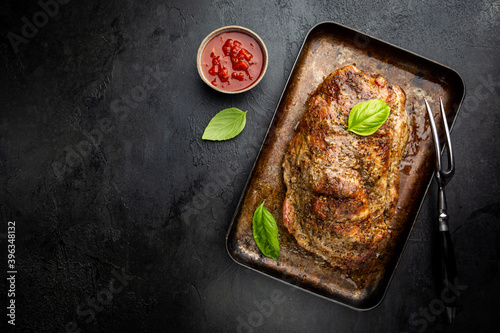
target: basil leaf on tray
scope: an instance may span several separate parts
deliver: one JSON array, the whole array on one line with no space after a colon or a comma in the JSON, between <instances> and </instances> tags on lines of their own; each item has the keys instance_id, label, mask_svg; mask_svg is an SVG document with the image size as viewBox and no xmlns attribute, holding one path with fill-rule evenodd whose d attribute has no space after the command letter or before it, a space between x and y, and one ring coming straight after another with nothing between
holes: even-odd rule
<instances>
[{"instance_id":1,"label":"basil leaf on tray","mask_svg":"<svg viewBox=\"0 0 500 333\"><path fill-rule=\"evenodd\" d=\"M277 261L278 259L280 250L279 245L278 228L273 215L264 207L265 199L260 206L255 210L252 222L253 237L258 247L264 255Z\"/></svg>"},{"instance_id":2,"label":"basil leaf on tray","mask_svg":"<svg viewBox=\"0 0 500 333\"><path fill-rule=\"evenodd\" d=\"M384 123L388 119L390 112L390 106L384 101L376 99L373 99L368 101L357 103L350 111L348 122L348 130L362 136L369 136L376 132Z\"/></svg>"},{"instance_id":3,"label":"basil leaf on tray","mask_svg":"<svg viewBox=\"0 0 500 333\"><path fill-rule=\"evenodd\" d=\"M214 116L209 123L205 129L202 138L203 140L220 141L227 140L233 138L239 134L244 128L246 124L246 113L249 111L243 111L237 108L233 107L231 108L223 109Z\"/></svg>"}]
</instances>

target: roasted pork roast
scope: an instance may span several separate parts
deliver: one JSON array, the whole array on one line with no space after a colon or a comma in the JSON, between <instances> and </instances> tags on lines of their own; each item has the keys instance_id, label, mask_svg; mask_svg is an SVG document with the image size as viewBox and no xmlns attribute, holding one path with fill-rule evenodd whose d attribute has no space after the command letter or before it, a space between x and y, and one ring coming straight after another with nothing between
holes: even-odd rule
<instances>
[{"instance_id":1,"label":"roasted pork roast","mask_svg":"<svg viewBox=\"0 0 500 333\"><path fill-rule=\"evenodd\" d=\"M399 166L409 138L408 114L405 108L406 95L400 87L392 85L380 75L368 73L349 65L336 70L327 77L308 98L305 113L298 126L296 135L290 140L283 161L283 171L286 195L283 205L283 223L302 247L322 258L334 266L349 270L358 270L371 264L378 257L383 239L390 237L390 222L394 215L399 193ZM366 137L347 131L349 112L355 104L373 99L383 100L391 107L389 118L374 134Z\"/></svg>"}]
</instances>

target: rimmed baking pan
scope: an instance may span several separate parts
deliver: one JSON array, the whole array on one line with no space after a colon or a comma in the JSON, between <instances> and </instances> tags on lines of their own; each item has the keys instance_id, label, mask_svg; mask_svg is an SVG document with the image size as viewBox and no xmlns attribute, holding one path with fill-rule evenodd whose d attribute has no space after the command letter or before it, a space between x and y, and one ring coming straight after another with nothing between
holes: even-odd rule
<instances>
[{"instance_id":1,"label":"rimmed baking pan","mask_svg":"<svg viewBox=\"0 0 500 333\"><path fill-rule=\"evenodd\" d=\"M433 176L434 158L432 138L423 101L424 96L437 108L439 97L443 97L448 123L453 123L465 95L465 86L459 74L448 67L334 22L324 22L313 27L306 37L287 82L267 134L241 197L226 237L228 254L238 263L289 284L357 310L369 310L378 305L385 295ZM349 273L333 267L320 258L301 248L285 228L282 221L282 206L285 192L281 165L286 146L295 133L294 129L304 113L306 98L331 71L349 64L354 64L361 70L380 74L390 82L403 88L407 97L406 108L410 116L410 142L400 168L400 195L395 214L391 224L392 231L390 241L381 256L380 264L372 272L361 275ZM252 223L253 211L264 201L277 222L279 228L280 254L278 262L263 256L255 244L252 234Z\"/></svg>"}]
</instances>

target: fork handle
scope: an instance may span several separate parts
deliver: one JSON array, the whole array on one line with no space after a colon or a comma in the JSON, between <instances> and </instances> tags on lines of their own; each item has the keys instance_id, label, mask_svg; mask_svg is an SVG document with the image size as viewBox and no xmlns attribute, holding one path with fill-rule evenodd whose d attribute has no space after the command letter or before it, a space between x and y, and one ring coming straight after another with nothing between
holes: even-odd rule
<instances>
[{"instance_id":1,"label":"fork handle","mask_svg":"<svg viewBox=\"0 0 500 333\"><path fill-rule=\"evenodd\" d=\"M457 271L455 257L452 244L451 237L449 231L440 231L441 245L441 269L442 275L443 289L451 285L451 286L455 285L457 276ZM446 296L444 301L446 305L456 303L456 297L453 298L453 301L447 301L448 299Z\"/></svg>"},{"instance_id":2,"label":"fork handle","mask_svg":"<svg viewBox=\"0 0 500 333\"><path fill-rule=\"evenodd\" d=\"M453 322L455 314L455 310L457 301L455 286L457 282L457 271L455 257L449 231L440 231L441 245L441 291L440 296L446 308L447 314L446 312L447 319L449 323Z\"/></svg>"},{"instance_id":3,"label":"fork handle","mask_svg":"<svg viewBox=\"0 0 500 333\"><path fill-rule=\"evenodd\" d=\"M453 321L457 295L452 294L449 286L454 286L457 282L457 271L455 255L448 225L448 218L444 188L440 186L439 193L439 232L441 254L440 252L441 260L441 298L446 307L448 320L449 322Z\"/></svg>"}]
</instances>

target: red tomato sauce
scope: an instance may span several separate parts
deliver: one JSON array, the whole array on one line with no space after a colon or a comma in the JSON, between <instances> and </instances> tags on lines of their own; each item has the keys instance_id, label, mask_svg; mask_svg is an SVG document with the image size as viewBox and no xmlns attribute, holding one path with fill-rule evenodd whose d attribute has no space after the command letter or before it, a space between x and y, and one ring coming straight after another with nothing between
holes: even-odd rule
<instances>
[{"instance_id":1,"label":"red tomato sauce","mask_svg":"<svg viewBox=\"0 0 500 333\"><path fill-rule=\"evenodd\" d=\"M224 32L214 37L208 42L203 51L201 57L203 72L207 79L215 86L220 89L227 91L237 91L242 90L250 86L260 77L263 67L263 53L259 44L253 37L241 32Z\"/></svg>"}]
</instances>

